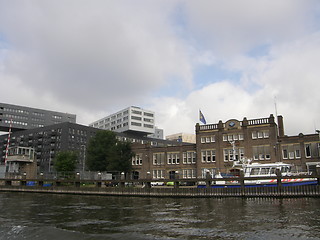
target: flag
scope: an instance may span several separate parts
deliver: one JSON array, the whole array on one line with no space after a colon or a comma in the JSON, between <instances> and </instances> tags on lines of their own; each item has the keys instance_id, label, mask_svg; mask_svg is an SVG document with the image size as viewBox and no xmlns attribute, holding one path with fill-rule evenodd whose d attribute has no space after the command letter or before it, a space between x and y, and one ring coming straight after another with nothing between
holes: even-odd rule
<instances>
[{"instance_id":1,"label":"flag","mask_svg":"<svg viewBox=\"0 0 320 240\"><path fill-rule=\"evenodd\" d=\"M201 111L200 109L199 112L199 117L200 121L204 124L206 124L206 121L204 116Z\"/></svg>"}]
</instances>

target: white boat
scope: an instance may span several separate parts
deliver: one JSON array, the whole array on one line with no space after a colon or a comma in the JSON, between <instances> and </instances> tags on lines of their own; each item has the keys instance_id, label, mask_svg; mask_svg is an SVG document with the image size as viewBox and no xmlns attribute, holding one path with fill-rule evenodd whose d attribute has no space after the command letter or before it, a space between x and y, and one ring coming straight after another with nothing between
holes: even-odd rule
<instances>
[{"instance_id":1,"label":"white boat","mask_svg":"<svg viewBox=\"0 0 320 240\"><path fill-rule=\"evenodd\" d=\"M217 186L220 185L224 186L229 185L239 185L239 182L237 180L233 181L227 181L223 180L223 177L227 178L238 177L240 176L241 171L243 171L243 175L245 178L268 177L273 177L272 179L250 180L244 180L244 184L247 186L258 186L256 185L265 186L273 186L277 185L277 170L281 175L283 177L289 177L287 178L283 178L281 181L283 185L296 185L317 184L317 179L310 177L292 178L292 176L298 176L307 175L307 173L296 173L292 172L293 165L281 162L271 163L254 163L250 160L245 160L243 161L235 161L233 166L230 170L230 173L224 176L220 173L215 176L215 178L222 178L222 181L216 181L213 183Z\"/></svg>"}]
</instances>

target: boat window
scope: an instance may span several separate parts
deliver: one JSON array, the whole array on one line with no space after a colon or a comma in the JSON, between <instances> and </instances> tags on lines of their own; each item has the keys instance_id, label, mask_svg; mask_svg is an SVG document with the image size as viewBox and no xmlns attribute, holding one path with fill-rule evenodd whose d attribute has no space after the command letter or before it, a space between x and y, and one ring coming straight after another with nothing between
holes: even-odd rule
<instances>
[{"instance_id":1,"label":"boat window","mask_svg":"<svg viewBox=\"0 0 320 240\"><path fill-rule=\"evenodd\" d=\"M274 167L272 167L270 173L271 174L276 174L276 168Z\"/></svg>"},{"instance_id":2,"label":"boat window","mask_svg":"<svg viewBox=\"0 0 320 240\"><path fill-rule=\"evenodd\" d=\"M252 168L251 171L250 175L258 175L259 173L260 168Z\"/></svg>"},{"instance_id":3,"label":"boat window","mask_svg":"<svg viewBox=\"0 0 320 240\"><path fill-rule=\"evenodd\" d=\"M269 172L270 168L261 168L261 173L259 174L264 175L269 174Z\"/></svg>"},{"instance_id":4,"label":"boat window","mask_svg":"<svg viewBox=\"0 0 320 240\"><path fill-rule=\"evenodd\" d=\"M285 166L281 168L281 172L284 173L290 172L290 167L289 166Z\"/></svg>"}]
</instances>

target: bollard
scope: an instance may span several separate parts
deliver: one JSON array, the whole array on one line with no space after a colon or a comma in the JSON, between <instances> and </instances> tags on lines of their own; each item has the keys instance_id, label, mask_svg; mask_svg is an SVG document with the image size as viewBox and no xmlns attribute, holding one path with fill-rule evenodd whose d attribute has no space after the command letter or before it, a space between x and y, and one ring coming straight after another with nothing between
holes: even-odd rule
<instances>
[{"instance_id":1,"label":"bollard","mask_svg":"<svg viewBox=\"0 0 320 240\"><path fill-rule=\"evenodd\" d=\"M102 186L102 182L98 181L97 183L96 181L96 187L100 188Z\"/></svg>"},{"instance_id":2,"label":"bollard","mask_svg":"<svg viewBox=\"0 0 320 240\"><path fill-rule=\"evenodd\" d=\"M151 188L151 182L147 181L149 182L145 182L144 186L146 187L144 188Z\"/></svg>"},{"instance_id":3,"label":"bollard","mask_svg":"<svg viewBox=\"0 0 320 240\"><path fill-rule=\"evenodd\" d=\"M43 187L43 182L44 184L43 180L39 180L38 183L39 186L42 187Z\"/></svg>"},{"instance_id":4,"label":"bollard","mask_svg":"<svg viewBox=\"0 0 320 240\"><path fill-rule=\"evenodd\" d=\"M6 180L5 182L5 186L11 186L12 185L12 181L10 180Z\"/></svg>"},{"instance_id":5,"label":"bollard","mask_svg":"<svg viewBox=\"0 0 320 240\"><path fill-rule=\"evenodd\" d=\"M244 181L244 174L243 170L240 170L239 178L239 182L242 190L244 190L245 186Z\"/></svg>"}]
</instances>

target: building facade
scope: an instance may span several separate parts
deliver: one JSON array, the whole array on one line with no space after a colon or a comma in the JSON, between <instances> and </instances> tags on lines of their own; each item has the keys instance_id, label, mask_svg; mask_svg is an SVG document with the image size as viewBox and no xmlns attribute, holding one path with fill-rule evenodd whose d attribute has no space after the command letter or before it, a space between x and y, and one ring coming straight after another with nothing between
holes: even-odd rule
<instances>
[{"instance_id":1,"label":"building facade","mask_svg":"<svg viewBox=\"0 0 320 240\"><path fill-rule=\"evenodd\" d=\"M116 132L124 132L128 133L133 132L136 134L146 135L155 133L155 126L154 124L155 120L155 116L154 112L137 107L132 106L115 113L89 124L89 126L100 129L109 130Z\"/></svg>"},{"instance_id":2,"label":"building facade","mask_svg":"<svg viewBox=\"0 0 320 240\"><path fill-rule=\"evenodd\" d=\"M297 171L307 171L309 167L320 163L320 143L318 134L291 136L284 135L283 117L278 115L277 124L273 115L271 115L267 118L253 119L249 120L245 118L241 121L234 119L229 120L225 122L220 121L216 124L208 124L204 125L196 124L195 128L196 136L196 143L186 145L184 142L177 146L158 147L135 145L134 148L136 155L132 162L133 169L135 176L146 177L149 175L153 179L167 179L179 176L181 179L188 179L205 177L207 172L210 172L212 177L219 172L223 172L227 173L232 166L234 160L248 159L262 163L283 162L293 164Z\"/></svg>"},{"instance_id":3,"label":"building facade","mask_svg":"<svg viewBox=\"0 0 320 240\"><path fill-rule=\"evenodd\" d=\"M0 103L0 131L8 132L11 122L12 124L12 131L29 129L47 126L64 122L69 122L76 123L76 115L74 114L64 113L33 108L4 103Z\"/></svg>"},{"instance_id":4,"label":"building facade","mask_svg":"<svg viewBox=\"0 0 320 240\"><path fill-rule=\"evenodd\" d=\"M86 168L85 164L87 156L87 148L90 138L94 136L99 129L69 122L66 122L38 128L17 131L10 134L10 148L19 147L29 147L34 149L36 163L38 172L48 173L54 171L54 163L53 161L59 151L74 151L78 153L78 161L76 171L80 172L84 172ZM175 144L174 142L166 141L162 139L155 139L130 133L116 133L118 140L127 141L143 146L146 144L151 146L158 147L162 146L162 147ZM8 134L4 135L0 135L0 165L5 163L5 156L8 140Z\"/></svg>"},{"instance_id":5,"label":"building facade","mask_svg":"<svg viewBox=\"0 0 320 240\"><path fill-rule=\"evenodd\" d=\"M164 133L163 129L158 129L160 128L155 127L155 132L152 134L146 135L150 138L164 139Z\"/></svg>"},{"instance_id":6,"label":"building facade","mask_svg":"<svg viewBox=\"0 0 320 240\"><path fill-rule=\"evenodd\" d=\"M35 160L36 160L39 172L53 172L53 160L59 151L75 151L79 153L79 157L77 167L78 172L83 169L85 165L86 150L87 144L90 138L95 135L97 129L77 124L75 123L65 122L63 123L37 128L14 132L10 135L10 147L32 147L35 152ZM8 141L8 134L0 136L0 161L2 165L5 160L5 154Z\"/></svg>"}]
</instances>

